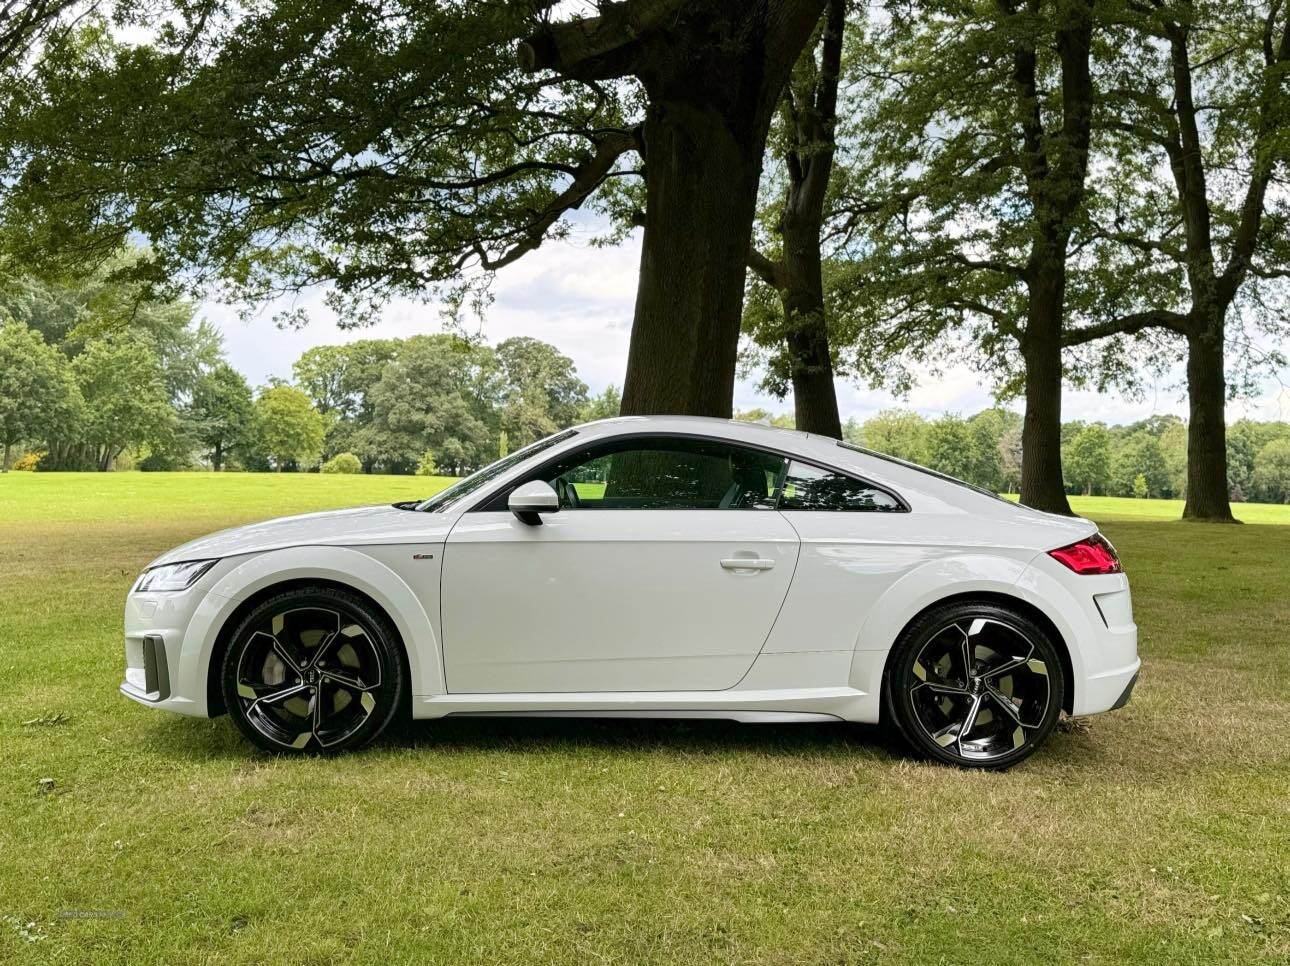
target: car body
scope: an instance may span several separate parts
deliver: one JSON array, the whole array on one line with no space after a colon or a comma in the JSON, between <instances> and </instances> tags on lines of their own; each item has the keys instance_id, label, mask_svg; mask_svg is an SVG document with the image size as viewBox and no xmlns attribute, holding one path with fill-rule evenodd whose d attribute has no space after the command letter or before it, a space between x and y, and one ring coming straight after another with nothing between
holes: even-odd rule
<instances>
[{"instance_id":1,"label":"car body","mask_svg":"<svg viewBox=\"0 0 1290 966\"><path fill-rule=\"evenodd\" d=\"M271 688L285 686L301 720L322 718L318 706L346 705L355 721L364 706L395 700L416 718L497 714L724 718L745 721L876 721L902 712L892 704L892 659L921 619L944 615L939 641L906 661L905 675L934 719L922 750L961 764L1011 764L1006 735L990 738L991 755L970 755L979 718L1021 711L1047 688L1044 716L1097 714L1125 703L1140 669L1128 581L1092 522L1033 511L927 470L811 434L733 421L688 417L623 417L568 429L507 457L421 504L383 505L273 519L200 538L157 557L126 598L124 694L143 704L198 717L221 713L242 694L253 711L292 723ZM348 672L337 664L330 696L311 698L310 647L347 647ZM277 751L350 746L353 735L263 741L236 716L250 738ZM366 618L354 624L314 598L264 611L265 602L291 592L342 594L338 612ZM1004 686L974 674L986 666L1021 668L1006 681L1013 710L997 707ZM1095 572L1079 572L1052 551L1070 548L1101 555ZM946 703L975 712L962 735L939 720ZM270 676L229 668L229 648L251 647L249 662ZM399 681L391 694L364 693L382 666ZM1024 737L1052 726L1018 721L1017 760L1033 749ZM345 683L363 667L369 684Z\"/></svg>"}]
</instances>

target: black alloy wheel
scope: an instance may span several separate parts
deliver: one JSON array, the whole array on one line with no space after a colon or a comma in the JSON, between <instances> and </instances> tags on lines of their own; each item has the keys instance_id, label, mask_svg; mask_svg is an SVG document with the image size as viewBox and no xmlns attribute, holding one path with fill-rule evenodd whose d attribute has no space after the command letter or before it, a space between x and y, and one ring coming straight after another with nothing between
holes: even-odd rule
<instances>
[{"instance_id":1,"label":"black alloy wheel","mask_svg":"<svg viewBox=\"0 0 1290 966\"><path fill-rule=\"evenodd\" d=\"M1062 708L1066 684L1062 660L1050 635L1030 618L997 605L966 602L936 607L915 621L895 646L886 683L887 709L906 741L925 756L958 766L995 769L1010 767L1032 754L1051 733Z\"/></svg>"},{"instance_id":2,"label":"black alloy wheel","mask_svg":"<svg viewBox=\"0 0 1290 966\"><path fill-rule=\"evenodd\" d=\"M221 669L225 703L238 729L257 746L277 754L351 751L371 741L384 730L399 709L406 680L397 634L387 617L361 597L336 588L320 586L293 589L264 601L248 614L234 632Z\"/></svg>"}]
</instances>

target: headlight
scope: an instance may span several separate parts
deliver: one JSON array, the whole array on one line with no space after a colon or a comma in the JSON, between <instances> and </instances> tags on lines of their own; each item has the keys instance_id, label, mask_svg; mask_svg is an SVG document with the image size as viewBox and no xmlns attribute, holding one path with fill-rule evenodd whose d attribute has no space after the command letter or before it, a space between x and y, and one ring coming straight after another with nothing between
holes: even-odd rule
<instances>
[{"instance_id":1,"label":"headlight","mask_svg":"<svg viewBox=\"0 0 1290 966\"><path fill-rule=\"evenodd\" d=\"M145 570L134 587L134 592L171 592L185 590L191 586L217 562L216 560L198 560L163 565Z\"/></svg>"}]
</instances>

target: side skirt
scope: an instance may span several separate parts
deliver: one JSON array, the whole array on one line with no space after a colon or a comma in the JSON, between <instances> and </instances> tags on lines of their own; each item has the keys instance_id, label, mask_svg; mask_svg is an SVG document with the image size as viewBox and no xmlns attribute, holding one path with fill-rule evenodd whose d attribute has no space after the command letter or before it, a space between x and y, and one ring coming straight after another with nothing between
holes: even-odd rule
<instances>
[{"instance_id":1,"label":"side skirt","mask_svg":"<svg viewBox=\"0 0 1290 966\"><path fill-rule=\"evenodd\" d=\"M764 711L731 709L722 711L710 710L640 709L631 711L621 710L598 710L484 711L451 712L443 717L491 717L581 718L622 719L673 719L696 720L726 720L744 723L806 723L839 722L845 720L836 715L816 712Z\"/></svg>"},{"instance_id":2,"label":"side skirt","mask_svg":"<svg viewBox=\"0 0 1290 966\"><path fill-rule=\"evenodd\" d=\"M420 719L453 716L524 715L550 717L599 717L720 719L750 722L799 722L843 720L875 723L878 719L878 697L849 687L769 690L731 690L719 692L654 692L459 694L419 695L413 699L413 717Z\"/></svg>"}]
</instances>

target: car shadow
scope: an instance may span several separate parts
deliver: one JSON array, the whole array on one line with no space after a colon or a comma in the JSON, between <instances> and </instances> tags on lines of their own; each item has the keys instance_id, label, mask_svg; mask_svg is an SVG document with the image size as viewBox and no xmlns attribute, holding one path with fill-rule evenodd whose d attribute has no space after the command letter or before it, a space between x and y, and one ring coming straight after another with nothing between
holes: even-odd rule
<instances>
[{"instance_id":1,"label":"car shadow","mask_svg":"<svg viewBox=\"0 0 1290 966\"><path fill-rule=\"evenodd\" d=\"M478 717L403 722L381 741L383 745L407 748L433 748L445 751L493 751L554 750L593 748L611 751L660 751L718 753L747 751L772 754L888 752L881 727L844 722L812 723L745 723L715 719L669 719L505 717Z\"/></svg>"},{"instance_id":2,"label":"car shadow","mask_svg":"<svg viewBox=\"0 0 1290 966\"><path fill-rule=\"evenodd\" d=\"M901 756L878 726L844 722L814 723L752 724L710 719L666 719L499 717L484 716L395 722L372 746L356 754L417 751L440 754L553 752L586 749L628 753L656 752L695 754L846 755L891 759ZM269 757L246 742L226 715L212 720L179 718L151 723L146 737L147 747L171 757L188 761L239 760Z\"/></svg>"}]
</instances>

